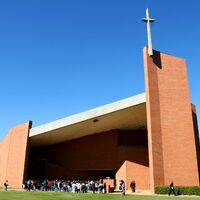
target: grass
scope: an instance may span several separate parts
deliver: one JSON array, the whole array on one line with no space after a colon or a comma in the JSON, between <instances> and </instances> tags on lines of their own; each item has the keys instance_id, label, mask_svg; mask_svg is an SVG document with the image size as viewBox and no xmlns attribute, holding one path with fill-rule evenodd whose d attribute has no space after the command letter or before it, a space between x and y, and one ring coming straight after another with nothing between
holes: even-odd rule
<instances>
[{"instance_id":1,"label":"grass","mask_svg":"<svg viewBox=\"0 0 200 200\"><path fill-rule=\"evenodd\" d=\"M122 197L121 194L90 194L92 193L82 194L67 193L61 192L62 193L56 192L30 192L22 191L24 192L16 191L7 191L9 192L0 191L0 200L123 200L171 200L176 198L179 200L197 200L197 197L179 196L175 197L173 196L167 197L169 196L151 196L131 195L127 195Z\"/></svg>"}]
</instances>

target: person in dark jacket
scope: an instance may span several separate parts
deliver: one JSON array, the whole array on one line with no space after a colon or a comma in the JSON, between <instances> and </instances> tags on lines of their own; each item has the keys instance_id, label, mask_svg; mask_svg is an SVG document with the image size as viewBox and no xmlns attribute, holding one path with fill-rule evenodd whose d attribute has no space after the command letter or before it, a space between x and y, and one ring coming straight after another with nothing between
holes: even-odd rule
<instances>
[{"instance_id":1,"label":"person in dark jacket","mask_svg":"<svg viewBox=\"0 0 200 200\"><path fill-rule=\"evenodd\" d=\"M173 180L170 184L169 189L169 191L168 195L171 196L169 195L173 193L176 197L175 188L174 190L174 185Z\"/></svg>"},{"instance_id":2,"label":"person in dark jacket","mask_svg":"<svg viewBox=\"0 0 200 200\"><path fill-rule=\"evenodd\" d=\"M122 186L121 184L122 192L122 196L125 196L125 189L126 191L125 187L125 183L126 182L122 181Z\"/></svg>"},{"instance_id":3,"label":"person in dark jacket","mask_svg":"<svg viewBox=\"0 0 200 200\"><path fill-rule=\"evenodd\" d=\"M136 183L134 179L132 182L131 180L130 187L132 192L135 192Z\"/></svg>"},{"instance_id":4,"label":"person in dark jacket","mask_svg":"<svg viewBox=\"0 0 200 200\"><path fill-rule=\"evenodd\" d=\"M8 185L8 181L7 179L4 183L4 190L7 191Z\"/></svg>"}]
</instances>

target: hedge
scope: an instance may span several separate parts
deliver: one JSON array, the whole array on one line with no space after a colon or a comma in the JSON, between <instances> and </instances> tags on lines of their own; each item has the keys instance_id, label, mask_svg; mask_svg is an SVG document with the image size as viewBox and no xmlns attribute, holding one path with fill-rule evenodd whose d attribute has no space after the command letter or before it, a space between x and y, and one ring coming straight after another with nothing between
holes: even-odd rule
<instances>
[{"instance_id":1,"label":"hedge","mask_svg":"<svg viewBox=\"0 0 200 200\"><path fill-rule=\"evenodd\" d=\"M200 196L200 186L176 186L174 187L176 195L196 195ZM169 192L169 186L155 186L155 193L158 194L168 194Z\"/></svg>"}]
</instances>

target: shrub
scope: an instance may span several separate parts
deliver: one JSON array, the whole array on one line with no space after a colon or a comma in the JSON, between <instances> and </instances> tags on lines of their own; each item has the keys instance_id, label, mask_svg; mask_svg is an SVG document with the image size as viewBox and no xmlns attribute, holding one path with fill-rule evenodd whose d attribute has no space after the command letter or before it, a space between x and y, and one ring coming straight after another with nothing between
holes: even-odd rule
<instances>
[{"instance_id":1,"label":"shrub","mask_svg":"<svg viewBox=\"0 0 200 200\"><path fill-rule=\"evenodd\" d=\"M168 194L169 192L169 186L155 186L155 193L158 194Z\"/></svg>"},{"instance_id":2,"label":"shrub","mask_svg":"<svg viewBox=\"0 0 200 200\"><path fill-rule=\"evenodd\" d=\"M175 188L175 193L178 195L196 195L200 196L200 187L198 186L177 186L173 187ZM169 192L169 186L156 186L155 189L155 193L158 194L168 194Z\"/></svg>"}]
</instances>

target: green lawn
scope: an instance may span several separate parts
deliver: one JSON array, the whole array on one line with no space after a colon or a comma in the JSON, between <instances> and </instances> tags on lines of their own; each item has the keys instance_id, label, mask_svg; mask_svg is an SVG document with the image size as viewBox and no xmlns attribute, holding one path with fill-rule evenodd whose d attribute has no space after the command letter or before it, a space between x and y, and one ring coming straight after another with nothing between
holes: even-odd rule
<instances>
[{"instance_id":1,"label":"green lawn","mask_svg":"<svg viewBox=\"0 0 200 200\"><path fill-rule=\"evenodd\" d=\"M60 192L62 193L56 192L31 192L7 191L9 192L0 191L0 200L119 200L117 199L122 200L120 199L127 200L171 200L177 198L175 199L182 200L197 200L198 198L199 197L195 197L177 196L176 197L172 196L168 197L169 196L147 196L135 195L131 195L121 196L121 194L93 194L89 193L85 194L78 194L68 193Z\"/></svg>"}]
</instances>

